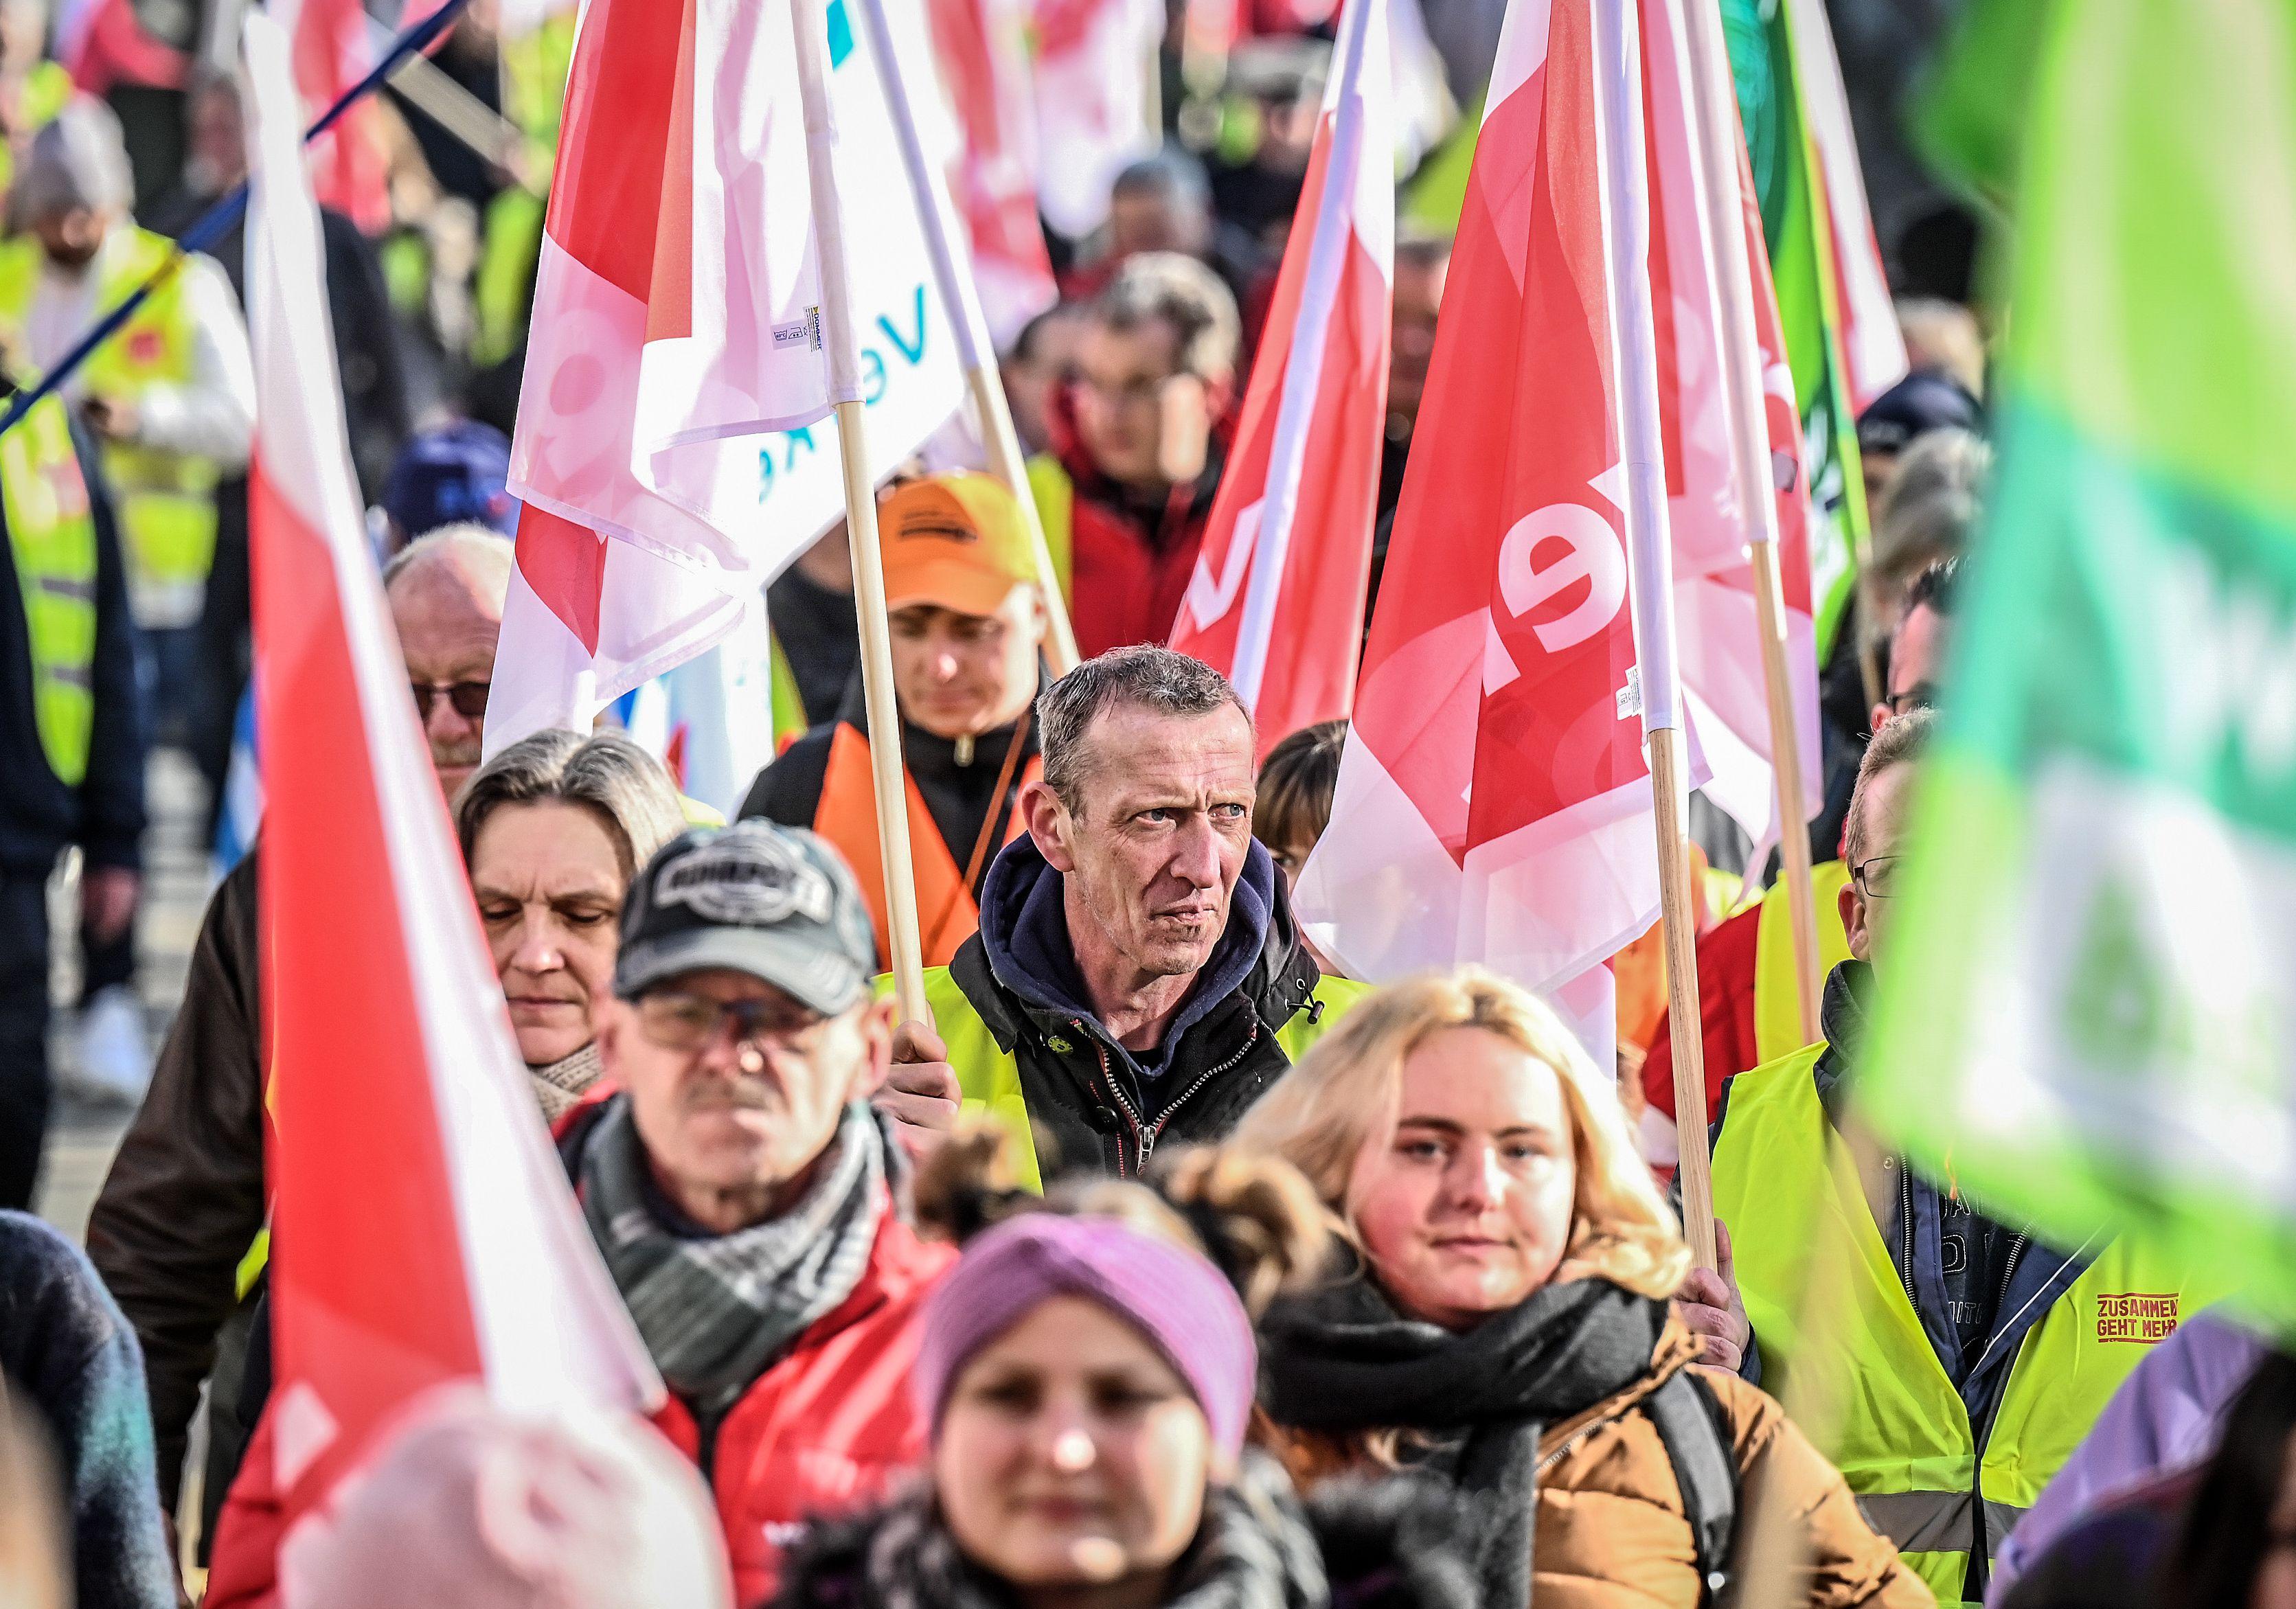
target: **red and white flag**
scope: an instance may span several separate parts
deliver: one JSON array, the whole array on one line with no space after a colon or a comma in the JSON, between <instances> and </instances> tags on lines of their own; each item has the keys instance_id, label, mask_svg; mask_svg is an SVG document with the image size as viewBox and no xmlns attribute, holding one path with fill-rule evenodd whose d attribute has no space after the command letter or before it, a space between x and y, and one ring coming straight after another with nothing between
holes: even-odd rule
<instances>
[{"instance_id":1,"label":"red and white flag","mask_svg":"<svg viewBox=\"0 0 2296 1609\"><path fill-rule=\"evenodd\" d=\"M545 726L586 730L598 707L718 643L742 621L750 598L842 511L842 482L835 430L823 422L836 400L866 404L872 477L887 475L962 406L963 379L906 186L886 181L900 171L874 62L840 0L827 0L829 119L816 135L851 203L808 174L808 133L798 91L791 0L590 0L579 22L541 257L511 472L512 490L525 505L486 730L488 754ZM824 347L816 218L840 220L855 282L845 290L859 345L857 361L834 372Z\"/></svg>"},{"instance_id":2,"label":"red and white flag","mask_svg":"<svg viewBox=\"0 0 2296 1609\"><path fill-rule=\"evenodd\" d=\"M372 70L375 59L370 37L370 21L361 0L274 0L273 12L290 33L295 77L307 123L315 120ZM379 235L391 225L381 105L371 96L351 106L330 130L309 145L314 186L319 203L346 215L367 234Z\"/></svg>"},{"instance_id":3,"label":"red and white flag","mask_svg":"<svg viewBox=\"0 0 2296 1609\"><path fill-rule=\"evenodd\" d=\"M1029 320L1057 300L1058 293L1037 209L1039 155L1030 89L1024 0L930 0L931 37L962 135L962 149L951 166L950 192L970 240L972 267L988 332L996 349L1007 348Z\"/></svg>"},{"instance_id":4,"label":"red and white flag","mask_svg":"<svg viewBox=\"0 0 2296 1609\"><path fill-rule=\"evenodd\" d=\"M1775 500L1806 815L1820 804L1816 670L1801 440L1764 240L1741 140L1714 168L1707 165L1692 95L1682 0L1641 0L1651 209L1650 265L1683 693L1690 740L1710 772L1705 792L1759 842L1774 841L1777 815L1767 696L1749 546L1760 534L1750 527L1751 501L1739 483L1722 328L1722 256L1707 226L1706 176L1718 168L1733 176L1750 267L1771 475L1759 493Z\"/></svg>"},{"instance_id":5,"label":"red and white flag","mask_svg":"<svg viewBox=\"0 0 2296 1609\"><path fill-rule=\"evenodd\" d=\"M1297 900L1313 939L1355 976L1381 981L1427 967L1478 960L1551 995L1599 1058L1612 1038L1607 958L1648 927L1660 905L1651 784L1636 718L1646 699L1671 694L1638 675L1630 549L1664 541L1657 442L1628 437L1620 324L1641 318L1647 356L1648 292L1638 245L1615 249L1612 231L1634 225L1640 199L1605 185L1596 106L1605 93L1633 106L1603 75L1634 70L1597 48L1597 27L1632 33L1632 11L1599 0L1514 0L1506 14L1459 228L1430 373L1328 830L1302 874Z\"/></svg>"},{"instance_id":6,"label":"red and white flag","mask_svg":"<svg viewBox=\"0 0 2296 1609\"><path fill-rule=\"evenodd\" d=\"M1039 202L1045 220L1070 239L1081 239L1099 228L1108 217L1112 182L1126 166L1155 152L1160 142L1147 94L1165 25L1163 0L1036 0L1035 102L1040 149L1055 156L1041 166Z\"/></svg>"},{"instance_id":7,"label":"red and white flag","mask_svg":"<svg viewBox=\"0 0 2296 1609\"><path fill-rule=\"evenodd\" d=\"M1829 220L1832 268L1844 364L1853 411L1861 412L1906 374L1909 363L1874 232L1841 70L1823 0L1784 0L1794 75L1813 144Z\"/></svg>"},{"instance_id":8,"label":"red and white flag","mask_svg":"<svg viewBox=\"0 0 2296 1609\"><path fill-rule=\"evenodd\" d=\"M1393 78L1386 0L1355 0L1344 9L1332 76L1311 152L1300 215L1289 236L1259 361L1254 365L1234 450L1218 490L1196 569L1177 616L1172 645L1224 670L1255 716L1263 751L1299 727L1349 714L1353 698L1378 488L1389 363L1393 267Z\"/></svg>"},{"instance_id":9,"label":"red and white flag","mask_svg":"<svg viewBox=\"0 0 2296 1609\"><path fill-rule=\"evenodd\" d=\"M250 332L258 380L258 421L250 488L257 678L267 800L261 884L266 1002L272 1044L275 1475L291 1521L321 1498L394 1409L447 1379L477 1378L505 1406L524 1410L571 1402L641 1410L660 1397L660 1384L585 1230L532 1103L412 706L351 477L324 295L318 220L301 160L301 119L284 31L257 12L244 25L254 105L253 209L247 251Z\"/></svg>"}]
</instances>

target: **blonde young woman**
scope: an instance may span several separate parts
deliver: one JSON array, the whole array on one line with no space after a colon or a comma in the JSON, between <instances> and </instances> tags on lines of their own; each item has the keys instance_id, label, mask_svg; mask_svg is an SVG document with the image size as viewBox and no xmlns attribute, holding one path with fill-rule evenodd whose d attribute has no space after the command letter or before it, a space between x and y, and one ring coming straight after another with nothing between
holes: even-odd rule
<instances>
[{"instance_id":1,"label":"blonde young woman","mask_svg":"<svg viewBox=\"0 0 2296 1609\"><path fill-rule=\"evenodd\" d=\"M1396 984L1365 1000L1248 1113L1234 1143L1282 1156L1301 1170L1343 1226L1358 1258L1318 1290L1277 1301L1262 1322L1262 1402L1294 1476L1308 1486L1336 1474L1402 1462L1441 1472L1485 1514L1484 1609L1701 1604L1718 1539L1710 1516L1735 1500L1740 1542L1755 1491L1781 1497L1804 1530L1808 1567L1791 1602L1831 1609L1931 1605L1932 1596L1864 1522L1842 1481L1767 1395L1733 1376L1690 1368L1701 1348L1667 1308L1692 1263L1686 1245L1636 1151L1612 1087L1546 1007L1523 989L1476 968Z\"/></svg>"}]
</instances>

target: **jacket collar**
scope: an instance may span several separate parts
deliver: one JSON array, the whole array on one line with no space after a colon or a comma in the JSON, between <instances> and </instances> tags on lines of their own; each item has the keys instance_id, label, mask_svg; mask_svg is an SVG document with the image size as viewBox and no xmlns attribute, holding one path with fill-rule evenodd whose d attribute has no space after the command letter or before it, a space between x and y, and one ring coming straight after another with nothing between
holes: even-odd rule
<instances>
[{"instance_id":1,"label":"jacket collar","mask_svg":"<svg viewBox=\"0 0 2296 1609\"><path fill-rule=\"evenodd\" d=\"M1119 1051L1086 1004L1068 937L1062 879L1025 834L1002 850L984 882L980 931L961 949L951 968L1002 1049L1010 1055L1024 1038L1047 1038L1078 1021ZM1190 1027L1231 995L1244 997L1270 1032L1279 1030L1306 1004L1322 976L1301 939L1270 854L1254 840L1231 903L1229 926L1161 1047L1168 1055Z\"/></svg>"}]
</instances>

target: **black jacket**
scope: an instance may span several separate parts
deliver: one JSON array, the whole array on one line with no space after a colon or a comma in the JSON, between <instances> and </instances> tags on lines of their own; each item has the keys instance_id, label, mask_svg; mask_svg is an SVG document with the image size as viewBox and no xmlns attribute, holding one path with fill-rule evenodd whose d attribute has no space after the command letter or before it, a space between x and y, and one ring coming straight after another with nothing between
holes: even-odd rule
<instances>
[{"instance_id":1,"label":"black jacket","mask_svg":"<svg viewBox=\"0 0 2296 1609\"><path fill-rule=\"evenodd\" d=\"M1471 1561L1473 1516L1441 1482L1414 1475L1328 1483L1302 1501L1271 1458L1247 1451L1238 1480L1210 1493L1197 1538L1176 1563L1165 1603L1185 1609L1475 1609L1478 1593ZM960 1553L929 1492L914 1489L869 1512L816 1522L789 1550L772 1609L1000 1609L1014 1601L1010 1589Z\"/></svg>"},{"instance_id":2,"label":"black jacket","mask_svg":"<svg viewBox=\"0 0 2296 1609\"><path fill-rule=\"evenodd\" d=\"M1062 906L1062 879L1025 836L1002 851L984 884L980 931L955 954L949 973L1000 1047L1015 1058L1031 1121L1058 1154L1042 1163L1048 1177L1056 1164L1136 1175L1159 1144L1222 1139L1263 1090L1291 1065L1275 1036L1309 1001L1322 974L1303 942L1268 852L1254 841L1231 902L1228 927L1156 1054L1127 1052L1092 1014L1076 971Z\"/></svg>"},{"instance_id":3,"label":"black jacket","mask_svg":"<svg viewBox=\"0 0 2296 1609\"><path fill-rule=\"evenodd\" d=\"M145 821L144 779L146 741L138 669L139 641L129 612L122 549L107 489L86 441L75 431L97 537L96 637L93 659L94 702L92 740L86 776L77 788L69 787L51 770L40 743L34 707L29 634L4 511L0 511L0 573L4 575L6 607L0 607L0 873L44 877L65 848L77 843L94 866L137 867Z\"/></svg>"}]
</instances>

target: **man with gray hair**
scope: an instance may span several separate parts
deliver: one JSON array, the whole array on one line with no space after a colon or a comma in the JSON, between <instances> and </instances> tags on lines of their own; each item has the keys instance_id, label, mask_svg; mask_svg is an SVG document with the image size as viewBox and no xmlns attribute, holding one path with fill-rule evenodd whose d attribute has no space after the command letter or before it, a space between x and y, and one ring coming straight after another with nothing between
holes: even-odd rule
<instances>
[{"instance_id":1,"label":"man with gray hair","mask_svg":"<svg viewBox=\"0 0 2296 1609\"><path fill-rule=\"evenodd\" d=\"M1217 1140L1363 989L1321 974L1300 932L1269 853L1251 838L1256 738L1234 689L1210 666L1160 646L1133 646L1088 660L1043 692L1037 706L1044 771L1021 796L1029 832L1001 852L984 885L980 932L925 982L933 1023L905 1025L896 1036L891 1088L877 1102L917 1136L952 1125L961 1103L1005 1121L1022 1147L1024 1180L1036 1183L1056 1162L1036 1153L1036 1134L1052 1142L1060 1165L1136 1176L1160 1145Z\"/></svg>"}]
</instances>

